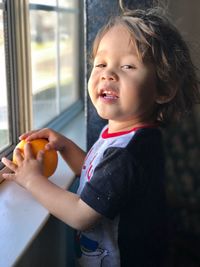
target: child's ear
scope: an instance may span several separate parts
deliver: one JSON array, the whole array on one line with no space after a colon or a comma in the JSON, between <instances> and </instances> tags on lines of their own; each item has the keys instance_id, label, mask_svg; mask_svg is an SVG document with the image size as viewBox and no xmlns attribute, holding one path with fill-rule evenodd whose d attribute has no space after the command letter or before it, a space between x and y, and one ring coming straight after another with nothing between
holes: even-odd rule
<instances>
[{"instance_id":1,"label":"child's ear","mask_svg":"<svg viewBox=\"0 0 200 267\"><path fill-rule=\"evenodd\" d=\"M156 103L159 104L164 104L170 102L175 96L177 92L177 89L172 87L171 90L169 88L167 94L163 95L158 95L156 98Z\"/></svg>"}]
</instances>

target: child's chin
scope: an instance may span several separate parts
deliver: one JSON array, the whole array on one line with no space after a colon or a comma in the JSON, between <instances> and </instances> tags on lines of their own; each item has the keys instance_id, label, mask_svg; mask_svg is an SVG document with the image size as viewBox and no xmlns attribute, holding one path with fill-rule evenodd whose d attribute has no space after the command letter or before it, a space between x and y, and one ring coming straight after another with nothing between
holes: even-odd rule
<instances>
[{"instance_id":1,"label":"child's chin","mask_svg":"<svg viewBox=\"0 0 200 267\"><path fill-rule=\"evenodd\" d=\"M111 115L110 117L108 113L107 115L107 113L103 111L99 111L97 110L98 115L103 119L105 120L109 120L111 117Z\"/></svg>"},{"instance_id":2,"label":"child's chin","mask_svg":"<svg viewBox=\"0 0 200 267\"><path fill-rule=\"evenodd\" d=\"M101 119L105 120L109 120L110 118L107 116L103 116L105 115L98 114Z\"/></svg>"},{"instance_id":3,"label":"child's chin","mask_svg":"<svg viewBox=\"0 0 200 267\"><path fill-rule=\"evenodd\" d=\"M98 109L98 108L96 109L98 114L102 119L107 120L115 120L117 116L116 117L117 113L115 111L107 108L107 109L100 108Z\"/></svg>"}]
</instances>

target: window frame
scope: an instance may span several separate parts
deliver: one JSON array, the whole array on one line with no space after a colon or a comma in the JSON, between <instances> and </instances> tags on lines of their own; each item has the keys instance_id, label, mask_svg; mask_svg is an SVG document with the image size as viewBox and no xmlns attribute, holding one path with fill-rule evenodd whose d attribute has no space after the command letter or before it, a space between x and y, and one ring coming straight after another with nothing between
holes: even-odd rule
<instances>
[{"instance_id":1,"label":"window frame","mask_svg":"<svg viewBox=\"0 0 200 267\"><path fill-rule=\"evenodd\" d=\"M1 157L5 156L11 159L12 157L12 153L16 145L19 141L18 136L22 133L29 130L31 125L30 122L31 114L30 105L31 101L30 86L30 56L29 52L30 50L28 46L30 44L26 40L29 33L27 10L27 5L24 4L22 0L17 0L13 1L9 0L4 0L2 5L4 13L3 15L4 19L5 50L6 58L6 70L7 90L8 96L9 118L9 131L11 144L4 149L0 154ZM5 170L4 165L0 163L1 175ZM3 180L0 176L0 182Z\"/></svg>"}]
</instances>

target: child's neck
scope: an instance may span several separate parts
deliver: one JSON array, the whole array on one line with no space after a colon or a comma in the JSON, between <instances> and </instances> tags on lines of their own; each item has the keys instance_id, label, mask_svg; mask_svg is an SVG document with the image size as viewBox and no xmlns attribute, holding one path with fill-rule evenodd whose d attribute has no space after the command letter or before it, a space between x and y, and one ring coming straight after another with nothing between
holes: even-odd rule
<instances>
[{"instance_id":1,"label":"child's neck","mask_svg":"<svg viewBox=\"0 0 200 267\"><path fill-rule=\"evenodd\" d=\"M140 121L134 121L136 122L130 121L113 121L109 120L108 125L108 133L113 133L127 131L132 130L133 128L149 125L153 125L156 123L152 120Z\"/></svg>"}]
</instances>

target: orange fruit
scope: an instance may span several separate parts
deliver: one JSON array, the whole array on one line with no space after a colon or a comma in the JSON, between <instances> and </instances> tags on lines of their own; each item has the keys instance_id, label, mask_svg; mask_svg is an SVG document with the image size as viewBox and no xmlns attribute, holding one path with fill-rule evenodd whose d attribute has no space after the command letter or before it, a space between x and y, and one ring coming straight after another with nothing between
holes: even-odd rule
<instances>
[{"instance_id":1,"label":"orange fruit","mask_svg":"<svg viewBox=\"0 0 200 267\"><path fill-rule=\"evenodd\" d=\"M43 164L43 174L47 177L51 176L55 171L57 167L58 159L58 155L56 151L56 150L51 149L53 150L45 150ZM46 139L36 139L28 142L32 145L31 146L34 157L36 157L38 152L41 150L43 150L45 146L48 142ZM24 145L27 143L24 139L17 144L16 148L19 148L23 156L24 150ZM15 156L13 153L13 162L17 165Z\"/></svg>"}]
</instances>

